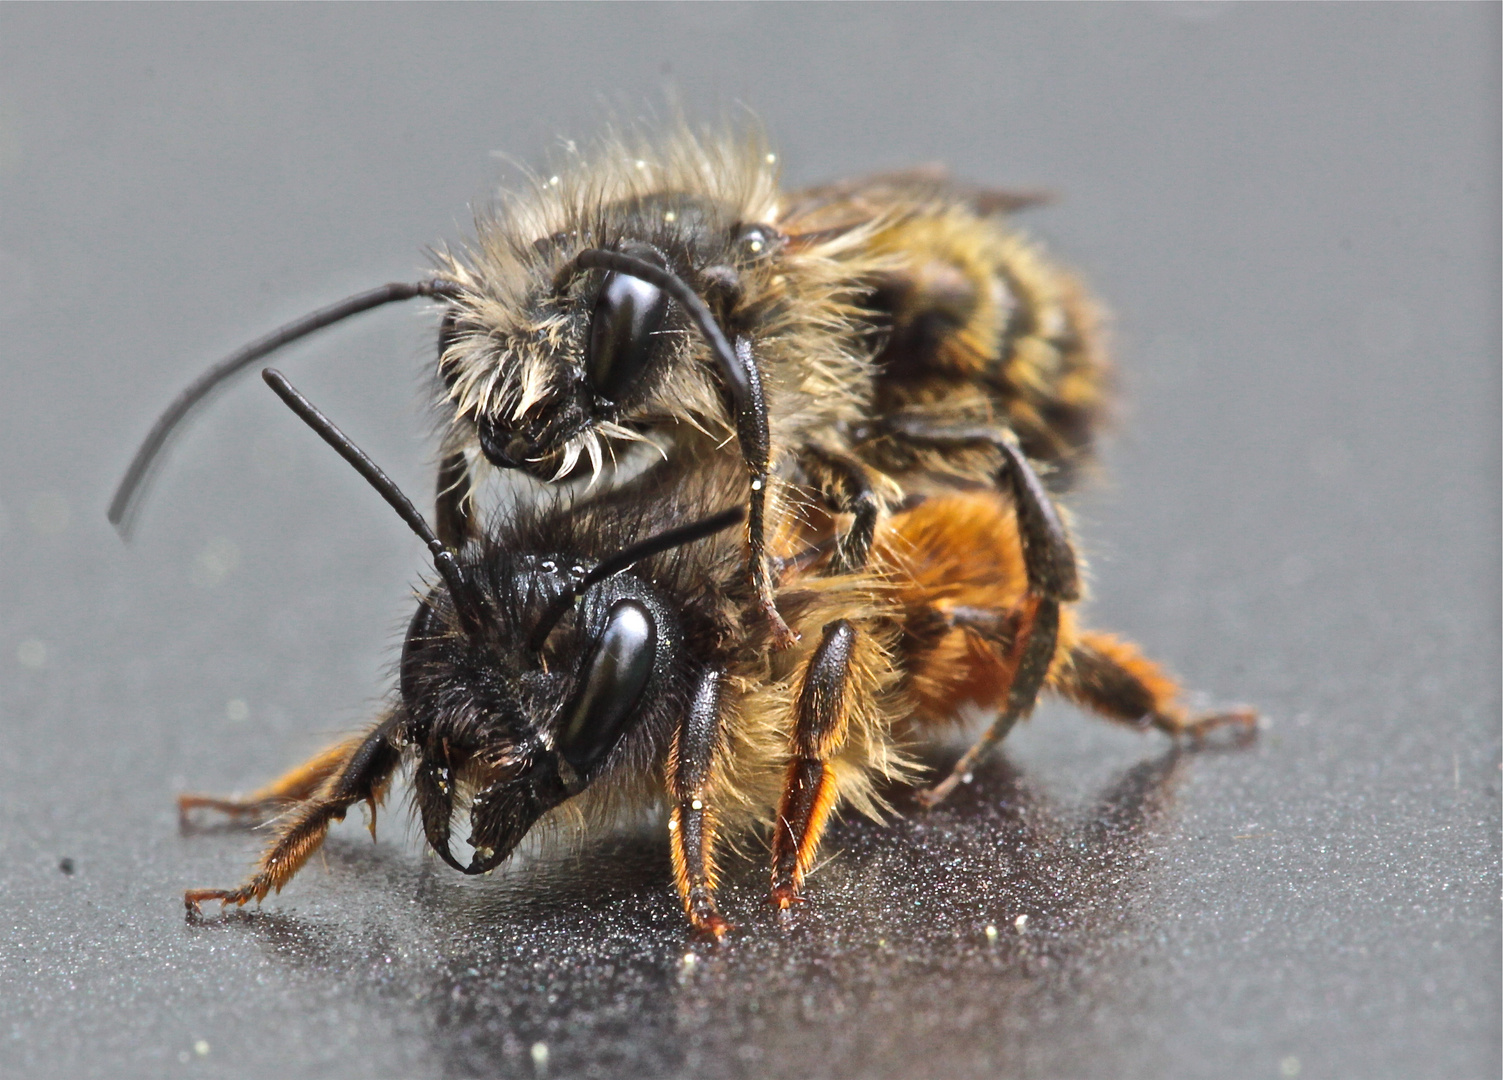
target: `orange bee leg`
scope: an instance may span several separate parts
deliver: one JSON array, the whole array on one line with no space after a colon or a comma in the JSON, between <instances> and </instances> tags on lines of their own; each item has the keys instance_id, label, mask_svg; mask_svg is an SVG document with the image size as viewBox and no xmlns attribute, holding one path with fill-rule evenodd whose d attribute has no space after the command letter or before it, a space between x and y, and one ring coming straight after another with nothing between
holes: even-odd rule
<instances>
[{"instance_id":1,"label":"orange bee leg","mask_svg":"<svg viewBox=\"0 0 1503 1080\"><path fill-rule=\"evenodd\" d=\"M1178 703L1179 685L1154 662L1143 655L1135 645L1104 633L1085 633L1070 651L1068 664L1062 664L1051 685L1061 695L1108 718L1144 727L1153 726L1177 737L1184 736L1198 742L1216 728L1235 727L1244 737L1256 731L1257 712L1245 707L1192 715Z\"/></svg>"},{"instance_id":2,"label":"orange bee leg","mask_svg":"<svg viewBox=\"0 0 1503 1080\"><path fill-rule=\"evenodd\" d=\"M352 755L365 740L366 736L356 736L328 747L263 787L244 797L220 797L191 793L180 794L177 800L181 823L186 825L191 811L202 808L219 811L235 818L252 818L263 820L293 804L309 799L328 778L341 770Z\"/></svg>"},{"instance_id":3,"label":"orange bee leg","mask_svg":"<svg viewBox=\"0 0 1503 1080\"><path fill-rule=\"evenodd\" d=\"M202 901L218 899L223 904L243 905L253 899L259 902L271 891L280 891L324 840L331 822L342 820L348 808L356 802L368 801L374 809L400 760L400 752L389 739L400 722L400 714L393 714L362 738L339 744L344 756L338 767L329 770L318 791L300 803L279 826L274 840L262 856L253 875L236 889L189 889L183 897L190 914L197 914Z\"/></svg>"},{"instance_id":4,"label":"orange bee leg","mask_svg":"<svg viewBox=\"0 0 1503 1080\"><path fill-rule=\"evenodd\" d=\"M827 761L844 743L852 709L851 664L858 633L849 621L841 619L824 626L823 636L806 669L799 692L793 734L793 758L789 765L775 823L772 856L771 901L782 910L801 900L800 889L839 793Z\"/></svg>"},{"instance_id":5,"label":"orange bee leg","mask_svg":"<svg viewBox=\"0 0 1503 1080\"><path fill-rule=\"evenodd\" d=\"M722 671L710 669L699 678L689 710L672 744L667 771L667 786L670 802L670 853L675 879L688 918L695 929L718 939L732 928L718 912L714 899L717 871L714 855L716 822L711 796L716 763L723 752L721 705Z\"/></svg>"},{"instance_id":6,"label":"orange bee leg","mask_svg":"<svg viewBox=\"0 0 1503 1080\"><path fill-rule=\"evenodd\" d=\"M944 800L962 783L968 782L975 767L994 746L1004 738L1018 721L1031 713L1053 663L1059 628L1059 604L1053 599L1031 596L1024 599L1018 612L1017 628L1011 639L1010 665L1015 672L1004 706L990 727L956 763L947 777L934 787L919 793L916 798L924 806L931 807Z\"/></svg>"}]
</instances>

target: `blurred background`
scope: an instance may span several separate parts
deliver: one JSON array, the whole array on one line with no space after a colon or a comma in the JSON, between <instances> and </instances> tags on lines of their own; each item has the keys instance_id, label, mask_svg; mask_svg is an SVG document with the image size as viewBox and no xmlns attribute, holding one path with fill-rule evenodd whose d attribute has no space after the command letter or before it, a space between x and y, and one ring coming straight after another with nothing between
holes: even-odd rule
<instances>
[{"instance_id":1,"label":"blurred background","mask_svg":"<svg viewBox=\"0 0 1503 1080\"><path fill-rule=\"evenodd\" d=\"M13 1076L1491 1077L1499 1074L1499 8L1495 5L1216 5L0 7L0 909L0 1075ZM732 866L726 904L742 932L713 950L687 938L658 835L612 837L471 881L434 864L394 812L374 847L352 815L306 872L258 914L186 926L181 889L238 882L263 840L235 829L180 835L172 800L180 789L244 790L369 717L383 695L424 553L395 516L252 377L223 392L175 445L127 546L104 521L109 493L154 416L206 364L293 315L427 266L425 247L461 240L507 168L676 97L700 120L752 112L769 129L791 186L934 161L975 182L1059 193L1021 223L1084 274L1109 307L1126 402L1099 479L1073 503L1094 576L1093 622L1125 632L1215 700L1256 703L1270 726L1247 751L1174 755L1166 743L1046 705L961 796L936 812L837 827L797 925L782 931L762 905L762 852ZM410 304L366 316L300 344L276 362L410 491L427 492L434 462L425 391L436 320Z\"/></svg>"}]
</instances>

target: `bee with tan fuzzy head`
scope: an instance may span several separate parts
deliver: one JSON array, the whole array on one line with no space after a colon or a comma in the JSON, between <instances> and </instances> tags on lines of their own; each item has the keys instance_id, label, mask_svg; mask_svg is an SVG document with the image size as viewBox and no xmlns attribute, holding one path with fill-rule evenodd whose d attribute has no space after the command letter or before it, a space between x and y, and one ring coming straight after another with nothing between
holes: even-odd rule
<instances>
[{"instance_id":1,"label":"bee with tan fuzzy head","mask_svg":"<svg viewBox=\"0 0 1503 1080\"><path fill-rule=\"evenodd\" d=\"M619 459L640 443L664 459L738 452L746 471L750 576L780 647L793 640L772 602L766 536L786 483L812 488L825 509L852 516L837 557L842 568L860 567L880 513L907 492L894 478L934 471L982 480L1005 466L997 438L1022 442L1013 465L1032 471L1030 456L1062 479L1087 456L1102 402L1105 370L1091 307L1072 280L1002 223L998 215L1030 200L950 185L923 170L791 194L780 192L776 158L757 135L717 138L681 130L658 142L606 141L590 155L577 155L478 217L476 242L441 256L438 275L421 283L386 285L308 316L244 348L203 375L161 417L134 460L111 505L111 520L125 525L151 466L178 422L221 381L291 340L382 303L425 296L443 305L436 382L448 419L438 479L437 534L455 546L476 533L473 487L486 466L519 471L547 483L587 476L608 487Z\"/></svg>"}]
</instances>

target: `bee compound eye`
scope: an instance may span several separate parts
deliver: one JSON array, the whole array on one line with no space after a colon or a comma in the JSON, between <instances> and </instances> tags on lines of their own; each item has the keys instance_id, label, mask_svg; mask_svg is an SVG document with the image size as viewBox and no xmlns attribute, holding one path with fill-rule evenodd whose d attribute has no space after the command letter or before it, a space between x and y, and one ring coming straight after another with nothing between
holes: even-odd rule
<instances>
[{"instance_id":1,"label":"bee compound eye","mask_svg":"<svg viewBox=\"0 0 1503 1080\"><path fill-rule=\"evenodd\" d=\"M619 741L634 713L652 674L656 654L657 630L651 613L638 601L625 599L617 601L608 613L604 627L582 671L580 686L566 711L557 746L559 753L576 772L586 777Z\"/></svg>"},{"instance_id":2,"label":"bee compound eye","mask_svg":"<svg viewBox=\"0 0 1503 1080\"><path fill-rule=\"evenodd\" d=\"M650 358L654 335L660 330L668 309L668 296L659 288L645 280L612 270L607 275L593 310L586 366L591 386L598 397L613 404L627 393L645 368Z\"/></svg>"}]
</instances>

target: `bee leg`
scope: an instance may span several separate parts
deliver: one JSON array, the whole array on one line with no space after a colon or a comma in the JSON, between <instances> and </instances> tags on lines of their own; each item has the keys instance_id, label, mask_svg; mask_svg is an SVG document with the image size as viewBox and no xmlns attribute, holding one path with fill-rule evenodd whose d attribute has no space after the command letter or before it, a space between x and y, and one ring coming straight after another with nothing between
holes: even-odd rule
<instances>
[{"instance_id":1,"label":"bee leg","mask_svg":"<svg viewBox=\"0 0 1503 1080\"><path fill-rule=\"evenodd\" d=\"M749 337L739 336L735 342L734 353L741 387L731 393L739 444L750 476L747 529L752 585L759 599L759 604L771 627L774 647L784 650L797 642L798 636L783 620L775 602L776 580L771 568L766 536L766 506L771 480L772 449L768 413L759 369Z\"/></svg>"},{"instance_id":2,"label":"bee leg","mask_svg":"<svg viewBox=\"0 0 1503 1080\"><path fill-rule=\"evenodd\" d=\"M803 450L801 465L824 505L833 512L850 514L854 517L850 527L838 537L830 568L835 573L853 573L863 568L868 559L879 517L885 507L885 501L878 491L881 475L851 455L822 447L809 446Z\"/></svg>"},{"instance_id":3,"label":"bee leg","mask_svg":"<svg viewBox=\"0 0 1503 1080\"><path fill-rule=\"evenodd\" d=\"M435 521L436 534L445 547L457 552L478 535L478 528L474 517L471 499L471 480L467 458L461 450L443 456L438 470Z\"/></svg>"},{"instance_id":4,"label":"bee leg","mask_svg":"<svg viewBox=\"0 0 1503 1080\"><path fill-rule=\"evenodd\" d=\"M235 818L249 818L264 820L292 804L306 800L332 775L342 769L352 753L364 742L366 736L357 736L330 746L271 782L244 797L219 797L190 793L181 794L177 799L181 825L187 825L191 811L202 808L221 812Z\"/></svg>"},{"instance_id":5,"label":"bee leg","mask_svg":"<svg viewBox=\"0 0 1503 1080\"><path fill-rule=\"evenodd\" d=\"M717 939L732 928L719 913L714 900L717 871L715 859L716 818L711 796L718 764L724 750L721 710L722 670L711 669L699 676L689 709L673 741L667 772L667 785L670 803L670 851L676 884L692 927Z\"/></svg>"},{"instance_id":6,"label":"bee leg","mask_svg":"<svg viewBox=\"0 0 1503 1080\"><path fill-rule=\"evenodd\" d=\"M1033 595L1024 598L1017 611L1009 648L1009 665L1014 672L1005 703L993 723L974 745L958 760L947 777L937 785L917 795L917 800L926 807L931 807L946 799L960 784L968 782L974 769L990 750L1006 736L1019 720L1031 713L1054 661L1059 628L1059 603L1054 599Z\"/></svg>"},{"instance_id":7,"label":"bee leg","mask_svg":"<svg viewBox=\"0 0 1503 1080\"><path fill-rule=\"evenodd\" d=\"M1245 707L1200 714L1189 713L1178 701L1180 688L1172 678L1131 643L1103 633L1085 633L1071 649L1067 663L1061 664L1051 679L1051 688L1066 698L1105 717L1141 727L1154 726L1176 737L1187 737L1198 743L1216 728L1233 727L1244 737L1256 732L1257 712Z\"/></svg>"},{"instance_id":8,"label":"bee leg","mask_svg":"<svg viewBox=\"0 0 1503 1080\"><path fill-rule=\"evenodd\" d=\"M191 916L198 913L202 901L219 899L222 906L232 903L242 905L253 899L259 902L272 890L280 891L322 843L332 822L342 820L349 806L365 800L373 807L379 802L401 756L390 738L402 719L399 713L393 713L360 739L339 744L342 758L330 768L316 792L296 806L279 825L274 840L263 854L253 875L239 887L231 890L187 889L183 900Z\"/></svg>"},{"instance_id":9,"label":"bee leg","mask_svg":"<svg viewBox=\"0 0 1503 1080\"><path fill-rule=\"evenodd\" d=\"M1076 556L1064 524L1046 488L1009 431L993 427L949 427L916 417L895 416L883 423L887 433L899 441L942 447L985 446L995 449L1002 461L995 479L998 488L1012 494L1031 592L1060 602L1073 602L1081 596Z\"/></svg>"},{"instance_id":10,"label":"bee leg","mask_svg":"<svg viewBox=\"0 0 1503 1080\"><path fill-rule=\"evenodd\" d=\"M1012 495L1029 589L1013 643L1014 675L1004 707L983 737L957 762L948 778L919 796L920 803L929 806L937 804L969 777L976 764L1021 718L1029 714L1053 662L1059 626L1059 605L1081 598L1077 560L1062 518L1033 468L1008 431L993 427L948 427L917 417L895 416L885 422L887 433L901 442L944 447L987 446L996 451L1002 461L995 484Z\"/></svg>"},{"instance_id":11,"label":"bee leg","mask_svg":"<svg viewBox=\"0 0 1503 1080\"><path fill-rule=\"evenodd\" d=\"M828 761L845 741L853 711L852 660L859 636L850 621L841 619L825 625L822 640L810 659L800 684L793 729L793 758L789 764L775 822L772 855L771 901L782 911L801 900L800 889L839 793Z\"/></svg>"}]
</instances>

